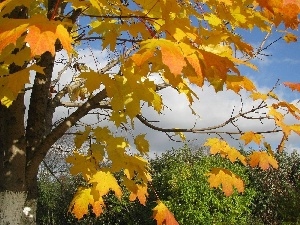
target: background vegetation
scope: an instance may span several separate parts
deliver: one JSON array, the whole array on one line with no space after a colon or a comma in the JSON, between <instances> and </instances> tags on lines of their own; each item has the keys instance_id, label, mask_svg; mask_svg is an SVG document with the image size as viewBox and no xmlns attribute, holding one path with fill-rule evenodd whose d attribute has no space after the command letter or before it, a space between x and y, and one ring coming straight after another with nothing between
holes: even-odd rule
<instances>
[{"instance_id":1,"label":"background vegetation","mask_svg":"<svg viewBox=\"0 0 300 225\"><path fill-rule=\"evenodd\" d=\"M185 225L204 224L295 224L300 223L300 181L300 156L295 153L290 154L284 153L274 155L279 163L279 169L275 170L271 168L265 171L255 168L246 167L238 163L232 163L217 156L209 156L204 149L186 147L169 151L150 161L153 169L153 180L149 191L150 195L146 207L136 202L129 202L126 193L120 202L113 194L107 195L105 199L107 206L101 216L97 218L91 213L79 221L72 216L68 211L69 204L78 185L82 185L82 179L78 177L61 176L57 181L51 175L44 173L39 176L39 199L37 216L39 224L75 224L136 225L140 224L151 225L156 223L151 217L156 196L165 203L174 214L178 222ZM206 175L212 167L220 167L227 168L242 177L246 185L244 194L235 193L229 197L224 196L221 189L213 189L209 187Z\"/></svg>"}]
</instances>

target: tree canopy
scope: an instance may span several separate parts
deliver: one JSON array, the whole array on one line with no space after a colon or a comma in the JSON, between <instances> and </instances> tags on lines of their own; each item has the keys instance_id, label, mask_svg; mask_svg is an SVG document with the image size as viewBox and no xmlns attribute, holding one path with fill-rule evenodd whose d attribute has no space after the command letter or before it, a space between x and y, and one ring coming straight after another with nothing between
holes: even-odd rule
<instances>
[{"instance_id":1,"label":"tree canopy","mask_svg":"<svg viewBox=\"0 0 300 225\"><path fill-rule=\"evenodd\" d=\"M285 142L293 131L300 135L300 123L290 124L285 119L287 115L300 119L300 109L293 104L280 99L272 89L266 93L260 93L251 79L240 72L241 65L257 70L253 60L264 51L266 39L275 32L280 32L287 43L297 41L297 36L292 32L299 27L300 2L296 0L279 0L273 1L255 0L207 0L203 1L169 0L146 1L142 0L89 0L23 0L0 0L0 74L1 124L0 146L2 167L0 179L4 181L1 190L29 191L29 196L33 197L35 193L30 194L36 179L38 167L53 144L90 112L97 111L101 121L112 121L114 126L87 124L83 130L75 134L73 155L67 158L72 174L82 174L88 184L79 189L70 205L70 210L79 219L87 213L90 206L96 215L100 215L105 205L102 197L112 190L119 199L122 195L120 184L126 186L130 193L130 200L137 200L144 205L148 195L147 188L152 179L147 158L150 148L145 134L133 135L132 145L128 133L115 132L121 129L131 130L138 120L146 126L158 131L176 135L185 140L185 133L211 133L221 136L224 132L230 135L235 135L247 145L253 141L267 151L254 151L250 156L245 156L221 138L209 138L204 145L210 148L210 154L218 154L232 162L238 161L244 165L265 169L278 167L277 162L273 156L273 151L283 152ZM252 100L260 102L256 107L237 113L220 125L202 128L178 128L160 127L143 115L143 108L150 107L159 115L165 109L164 98L160 91L168 87L187 97L189 107L193 112L193 103L199 100L192 88L193 85L200 87L210 85L218 92L224 89L230 90L239 95L242 90L247 91ZM221 187L225 195L230 196L234 191L243 192L245 187L242 178L225 168L213 168L207 176L211 187ZM86 47L85 43L90 43L94 40L100 40L95 48L99 50L107 50L112 53L105 66L97 65L97 71L77 61L81 56L79 50ZM274 129L256 131L238 129L234 132L217 130L240 118L274 121ZM176 219L159 198L152 217L157 220L157 224L177 224ZM244 40L242 31L257 29L266 35L258 49ZM53 114L59 106L77 108L62 121L53 121ZM264 134L273 132L282 133L282 139L278 141L278 149L272 149L264 139ZM57 52L65 52L64 67L57 75L53 75L53 66L58 63ZM72 68L74 73L70 84L61 82L62 77L71 75L63 74L67 68ZM31 91L28 112L24 113L24 93ZM284 83L293 90L300 91L300 83ZM123 172L122 183L117 182L114 172ZM80 151L84 143L89 143L89 148L87 152ZM267 113L257 115L253 114L264 108ZM34 82L30 80L30 71L34 71ZM159 81L154 81L153 76L159 77Z\"/></svg>"}]
</instances>

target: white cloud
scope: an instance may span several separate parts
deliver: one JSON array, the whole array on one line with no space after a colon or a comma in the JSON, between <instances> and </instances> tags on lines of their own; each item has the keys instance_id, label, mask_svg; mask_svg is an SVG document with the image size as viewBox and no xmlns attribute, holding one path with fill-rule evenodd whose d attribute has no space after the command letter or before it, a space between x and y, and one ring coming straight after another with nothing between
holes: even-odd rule
<instances>
[{"instance_id":1,"label":"white cloud","mask_svg":"<svg viewBox=\"0 0 300 225\"><path fill-rule=\"evenodd\" d=\"M146 118L153 121L160 121L153 124L159 127L166 128L195 128L199 129L219 125L225 122L233 115L237 115L240 111L245 112L258 105L261 102L257 101L253 102L245 91L242 94L242 99L236 94L231 91L226 91L215 93L212 87L205 86L201 89L196 90L200 100L193 104L193 108L199 116L193 115L184 96L179 95L176 91L165 89L163 92L164 102L168 107L163 111L163 115L159 116L152 110L144 110ZM172 147L177 147L182 145L182 143L173 142L163 133L146 128L140 124L136 127L142 132L147 132L153 151L161 152ZM234 124L244 131L264 131L274 129L274 124L272 120L266 120L262 121L258 120L254 120L241 119ZM197 144L201 145L209 135L201 133L196 133L187 135L193 145ZM277 132L272 134L266 135L266 140L276 148L282 137ZM236 147L240 146L241 141L233 139L229 135L223 134L221 136ZM229 124L219 129L221 131L239 132L237 128L230 124ZM267 112L267 109L262 109L256 112L249 115L257 117ZM258 90L269 90L263 87ZM209 137L217 136L212 134ZM176 140L180 140L177 136Z\"/></svg>"}]
</instances>

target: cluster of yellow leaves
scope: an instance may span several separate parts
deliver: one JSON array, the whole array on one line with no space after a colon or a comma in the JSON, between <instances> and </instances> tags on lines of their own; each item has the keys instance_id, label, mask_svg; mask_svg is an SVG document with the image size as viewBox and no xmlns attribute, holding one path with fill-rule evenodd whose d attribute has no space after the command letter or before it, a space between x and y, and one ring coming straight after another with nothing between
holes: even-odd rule
<instances>
[{"instance_id":1,"label":"cluster of yellow leaves","mask_svg":"<svg viewBox=\"0 0 300 225\"><path fill-rule=\"evenodd\" d=\"M209 146L210 148L210 153L214 155L216 154L220 154L223 158L227 158L232 162L236 162L234 161L238 160L244 165L246 165L247 164L246 159L238 150L234 148L229 146L226 142L217 138L209 138L204 145L205 146Z\"/></svg>"},{"instance_id":2,"label":"cluster of yellow leaves","mask_svg":"<svg viewBox=\"0 0 300 225\"><path fill-rule=\"evenodd\" d=\"M233 147L229 146L226 142L217 138L209 138L204 145L210 147L210 154L220 154L222 157L227 158L232 162L238 160L244 165L250 165L252 168L257 166L264 170L268 169L271 165L274 169L278 168L278 164L276 160L273 156L272 152L269 148L268 152L265 151L253 152L247 157L243 156L238 150ZM226 196L230 196L233 192L235 187L238 192L244 192L244 183L241 178L232 172L226 169L218 168L213 168L207 175L209 176L208 181L211 187L218 188L221 184L223 192ZM253 141L258 144L261 142L261 138L263 138L261 134L256 134L253 132L247 132L242 135L240 139L245 141L245 145Z\"/></svg>"},{"instance_id":3,"label":"cluster of yellow leaves","mask_svg":"<svg viewBox=\"0 0 300 225\"><path fill-rule=\"evenodd\" d=\"M15 100L24 87L24 83L29 83L29 72L32 70L43 74L43 69L40 67L36 65L31 65L25 69L5 76L4 75L0 76L0 94L1 104L2 104L8 107L12 104L13 100ZM15 81L18 80L18 82Z\"/></svg>"},{"instance_id":4,"label":"cluster of yellow leaves","mask_svg":"<svg viewBox=\"0 0 300 225\"><path fill-rule=\"evenodd\" d=\"M150 107L150 105L158 112L160 112L162 108L162 102L161 97L156 91L156 86L153 81L151 81L143 74L138 72L140 71L134 67L130 67L123 70L124 72L121 76L116 74L113 78L106 74L100 74L96 72L92 71L86 72L81 73L80 78L86 79L85 87L86 87L88 92L92 93L94 90L99 89L101 84L105 86L108 97L110 97L111 101L110 104L114 111L111 117L111 119L118 127L122 122L126 123L127 121L126 115L132 119L141 112L141 102L147 102ZM136 72L135 77L131 74Z\"/></svg>"},{"instance_id":5,"label":"cluster of yellow leaves","mask_svg":"<svg viewBox=\"0 0 300 225\"><path fill-rule=\"evenodd\" d=\"M88 214L88 206L91 205L95 214L100 215L104 206L103 198L109 191L113 191L116 196L120 199L122 196L122 190L113 173L123 171L124 176L122 184L130 191L129 199L132 201L139 199L140 203L145 205L148 194L147 186L147 182L152 180L148 170L148 162L141 157L141 156L149 153L149 144L144 135L137 135L134 141L136 148L139 152L140 156L137 154L131 155L125 151L129 146L128 141L121 137L116 137L110 133L109 128L99 128L91 129L91 127L86 127L85 131L77 133L74 141L77 150L81 148L83 144L91 138L97 140L93 143L90 146L87 154L82 154L77 151L72 155L67 158L67 162L72 164L70 171L72 175L81 174L89 185L86 187L81 187L77 192L70 206L70 209L78 219L82 218L84 214ZM106 166L101 164L104 159Z\"/></svg>"}]
</instances>

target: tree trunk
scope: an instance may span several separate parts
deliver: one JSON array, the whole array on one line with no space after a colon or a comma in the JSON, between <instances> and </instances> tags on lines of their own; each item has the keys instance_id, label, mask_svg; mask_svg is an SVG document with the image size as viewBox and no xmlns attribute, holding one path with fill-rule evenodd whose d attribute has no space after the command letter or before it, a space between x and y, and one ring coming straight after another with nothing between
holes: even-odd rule
<instances>
[{"instance_id":1,"label":"tree trunk","mask_svg":"<svg viewBox=\"0 0 300 225\"><path fill-rule=\"evenodd\" d=\"M24 134L25 131L24 126L24 95L22 92L8 109L7 107L1 105L0 108L0 177L0 224L21 224L22 213L26 197L26 180L25 176L26 158Z\"/></svg>"},{"instance_id":2,"label":"tree trunk","mask_svg":"<svg viewBox=\"0 0 300 225\"><path fill-rule=\"evenodd\" d=\"M23 211L27 196L26 177L26 145L24 119L25 112L24 97L24 93L19 93L17 98L9 108L0 105L0 182L0 225L5 224L31 224L30 220L35 222L35 218L28 216L23 216ZM23 6L17 6L11 13L5 16L12 18L17 18L24 19L28 17L27 8ZM9 67L9 72L14 73L26 67L26 64L22 67L12 64ZM14 58L13 54L17 53L19 49L15 49L12 54Z\"/></svg>"}]
</instances>

